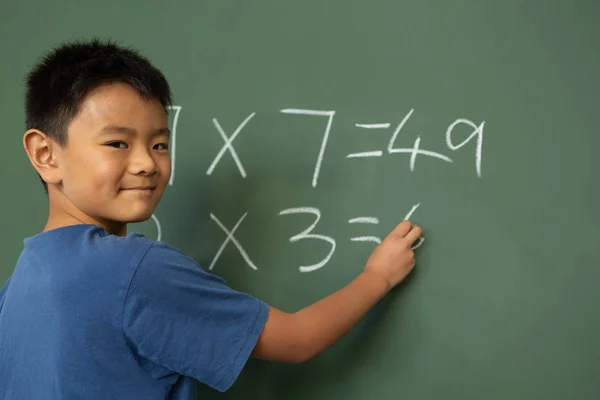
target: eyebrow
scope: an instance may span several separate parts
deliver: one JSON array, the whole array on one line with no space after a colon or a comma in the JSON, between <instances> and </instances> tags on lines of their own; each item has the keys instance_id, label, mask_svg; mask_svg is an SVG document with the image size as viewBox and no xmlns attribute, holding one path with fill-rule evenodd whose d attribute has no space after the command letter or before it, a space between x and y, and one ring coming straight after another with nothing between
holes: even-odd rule
<instances>
[{"instance_id":1,"label":"eyebrow","mask_svg":"<svg viewBox=\"0 0 600 400\"><path fill-rule=\"evenodd\" d=\"M114 125L107 125L100 130L98 134L111 133L120 133L130 135L134 135L138 132L134 129L129 127ZM159 128L151 131L150 133L152 136L165 135L170 135L170 130L167 128Z\"/></svg>"}]
</instances>

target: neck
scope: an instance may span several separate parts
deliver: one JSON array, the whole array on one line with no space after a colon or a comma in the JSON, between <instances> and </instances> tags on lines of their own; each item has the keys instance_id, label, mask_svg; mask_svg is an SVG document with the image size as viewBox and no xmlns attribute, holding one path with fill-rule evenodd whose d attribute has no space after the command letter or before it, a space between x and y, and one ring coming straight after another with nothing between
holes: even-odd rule
<instances>
[{"instance_id":1,"label":"neck","mask_svg":"<svg viewBox=\"0 0 600 400\"><path fill-rule=\"evenodd\" d=\"M127 233L127 225L123 223L112 222L89 216L72 204L61 191L49 187L49 213L47 222L43 230L43 232L62 227L83 224L90 224L100 226L110 233L119 236L125 236Z\"/></svg>"}]
</instances>

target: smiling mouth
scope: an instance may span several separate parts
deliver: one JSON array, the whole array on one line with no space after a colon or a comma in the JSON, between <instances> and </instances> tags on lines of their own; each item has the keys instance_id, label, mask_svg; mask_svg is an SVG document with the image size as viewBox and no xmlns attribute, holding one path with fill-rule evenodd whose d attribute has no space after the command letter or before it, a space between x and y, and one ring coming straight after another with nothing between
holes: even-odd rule
<instances>
[{"instance_id":1,"label":"smiling mouth","mask_svg":"<svg viewBox=\"0 0 600 400\"><path fill-rule=\"evenodd\" d=\"M120 189L123 190L132 190L147 191L151 191L155 189L157 187L155 186L151 186L147 187L135 187Z\"/></svg>"}]
</instances>

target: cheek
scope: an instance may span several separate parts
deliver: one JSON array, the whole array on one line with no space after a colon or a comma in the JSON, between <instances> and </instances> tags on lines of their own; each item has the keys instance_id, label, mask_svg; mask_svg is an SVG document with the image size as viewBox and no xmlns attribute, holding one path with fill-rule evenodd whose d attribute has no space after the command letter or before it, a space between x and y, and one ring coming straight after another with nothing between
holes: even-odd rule
<instances>
[{"instance_id":1,"label":"cheek","mask_svg":"<svg viewBox=\"0 0 600 400\"><path fill-rule=\"evenodd\" d=\"M165 159L162 159L158 161L159 167L161 172L161 176L162 180L168 182L169 179L172 171L171 170L171 158L169 157L165 157Z\"/></svg>"},{"instance_id":2,"label":"cheek","mask_svg":"<svg viewBox=\"0 0 600 400\"><path fill-rule=\"evenodd\" d=\"M106 189L117 190L121 175L120 164L118 160L111 159L102 154L91 152L83 153L74 159L71 165L69 176L78 188L78 192L84 191L88 194L95 195L106 191ZM75 186L72 182L69 186Z\"/></svg>"},{"instance_id":3,"label":"cheek","mask_svg":"<svg viewBox=\"0 0 600 400\"><path fill-rule=\"evenodd\" d=\"M111 162L108 160L102 160L104 161L92 167L94 171L95 179L97 180L96 184L104 186L113 186L116 190L120 181L122 174L122 170L121 165L116 159Z\"/></svg>"}]
</instances>

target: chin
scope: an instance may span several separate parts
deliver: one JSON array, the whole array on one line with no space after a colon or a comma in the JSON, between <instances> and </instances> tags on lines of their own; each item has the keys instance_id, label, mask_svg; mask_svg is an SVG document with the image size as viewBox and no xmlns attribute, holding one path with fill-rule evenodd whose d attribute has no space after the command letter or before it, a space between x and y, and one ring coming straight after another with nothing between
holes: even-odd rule
<instances>
[{"instance_id":1,"label":"chin","mask_svg":"<svg viewBox=\"0 0 600 400\"><path fill-rule=\"evenodd\" d=\"M144 222L150 219L152 215L152 212L148 213L140 214L138 214L129 218L127 218L127 223L137 223Z\"/></svg>"},{"instance_id":2,"label":"chin","mask_svg":"<svg viewBox=\"0 0 600 400\"><path fill-rule=\"evenodd\" d=\"M145 208L143 209L139 209L128 213L121 218L128 223L134 223L145 222L151 218L155 208Z\"/></svg>"}]
</instances>

